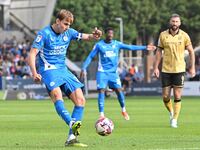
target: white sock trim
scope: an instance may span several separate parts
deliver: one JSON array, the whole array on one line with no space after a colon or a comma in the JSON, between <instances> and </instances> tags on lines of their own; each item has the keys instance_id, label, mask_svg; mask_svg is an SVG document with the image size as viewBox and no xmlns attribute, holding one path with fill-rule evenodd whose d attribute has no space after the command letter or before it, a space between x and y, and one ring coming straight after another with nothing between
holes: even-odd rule
<instances>
[{"instance_id":1,"label":"white sock trim","mask_svg":"<svg viewBox=\"0 0 200 150\"><path fill-rule=\"evenodd\" d=\"M126 108L124 106L122 109L122 112L126 112Z\"/></svg>"}]
</instances>

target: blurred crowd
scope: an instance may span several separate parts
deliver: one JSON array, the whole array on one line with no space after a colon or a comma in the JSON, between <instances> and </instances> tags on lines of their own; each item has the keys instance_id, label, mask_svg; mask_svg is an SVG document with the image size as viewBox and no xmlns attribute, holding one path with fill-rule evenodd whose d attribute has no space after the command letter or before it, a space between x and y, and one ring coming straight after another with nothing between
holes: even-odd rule
<instances>
[{"instance_id":1,"label":"blurred crowd","mask_svg":"<svg viewBox=\"0 0 200 150\"><path fill-rule=\"evenodd\" d=\"M120 77L123 89L126 95L127 94L131 92L131 88L134 82L138 82L140 83L144 82L144 74L143 69L142 67L138 67L133 64L127 69L125 68L118 68L118 72Z\"/></svg>"},{"instance_id":2,"label":"blurred crowd","mask_svg":"<svg viewBox=\"0 0 200 150\"><path fill-rule=\"evenodd\" d=\"M10 39L6 38L1 44L0 42L0 74L1 76L5 76L7 79L22 78L29 78L31 77L31 73L30 69L28 65L28 54L30 50L31 42L28 40L24 40L23 42L19 42L17 41L15 36L14 36Z\"/></svg>"}]
</instances>

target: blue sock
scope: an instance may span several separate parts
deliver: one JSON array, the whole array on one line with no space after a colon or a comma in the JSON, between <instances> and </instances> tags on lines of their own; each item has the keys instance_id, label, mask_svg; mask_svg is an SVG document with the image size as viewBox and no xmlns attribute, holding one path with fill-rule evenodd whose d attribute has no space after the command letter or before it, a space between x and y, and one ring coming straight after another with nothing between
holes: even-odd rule
<instances>
[{"instance_id":1,"label":"blue sock","mask_svg":"<svg viewBox=\"0 0 200 150\"><path fill-rule=\"evenodd\" d=\"M54 104L56 110L59 116L65 121L68 126L70 122L71 121L71 117L69 113L65 108L64 103L62 100L57 100Z\"/></svg>"},{"instance_id":2,"label":"blue sock","mask_svg":"<svg viewBox=\"0 0 200 150\"><path fill-rule=\"evenodd\" d=\"M71 120L77 121L81 121L83 116L84 107L82 106L74 106L73 112L71 118L73 119Z\"/></svg>"},{"instance_id":3,"label":"blue sock","mask_svg":"<svg viewBox=\"0 0 200 150\"><path fill-rule=\"evenodd\" d=\"M104 112L104 106L105 94L100 92L98 95L98 104L99 112Z\"/></svg>"},{"instance_id":4,"label":"blue sock","mask_svg":"<svg viewBox=\"0 0 200 150\"><path fill-rule=\"evenodd\" d=\"M124 94L121 90L117 95L119 103L120 103L121 108L125 107L125 99Z\"/></svg>"},{"instance_id":5,"label":"blue sock","mask_svg":"<svg viewBox=\"0 0 200 150\"><path fill-rule=\"evenodd\" d=\"M81 121L83 116L84 107L82 106L74 106L73 112L71 117L73 121ZM69 135L72 134L72 129L69 130Z\"/></svg>"}]
</instances>

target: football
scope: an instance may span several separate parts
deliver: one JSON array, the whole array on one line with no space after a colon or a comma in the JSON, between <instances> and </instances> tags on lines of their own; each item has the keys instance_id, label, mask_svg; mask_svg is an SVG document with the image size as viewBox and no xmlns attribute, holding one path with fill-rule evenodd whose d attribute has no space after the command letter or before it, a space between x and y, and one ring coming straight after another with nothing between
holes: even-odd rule
<instances>
[{"instance_id":1,"label":"football","mask_svg":"<svg viewBox=\"0 0 200 150\"><path fill-rule=\"evenodd\" d=\"M103 136L107 136L111 134L113 132L114 126L114 125L111 119L107 118L100 118L100 120L99 118L95 124L96 131L99 135Z\"/></svg>"}]
</instances>

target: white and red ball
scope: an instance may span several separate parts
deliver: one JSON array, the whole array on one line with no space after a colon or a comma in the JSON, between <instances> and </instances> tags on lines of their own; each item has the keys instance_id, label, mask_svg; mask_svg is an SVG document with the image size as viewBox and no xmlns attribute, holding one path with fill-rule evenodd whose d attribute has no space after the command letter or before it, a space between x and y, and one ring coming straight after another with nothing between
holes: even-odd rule
<instances>
[{"instance_id":1,"label":"white and red ball","mask_svg":"<svg viewBox=\"0 0 200 150\"><path fill-rule=\"evenodd\" d=\"M107 118L100 118L100 120L99 118L95 124L96 131L99 135L103 136L107 136L111 134L113 132L114 126L114 125L111 119Z\"/></svg>"}]
</instances>

